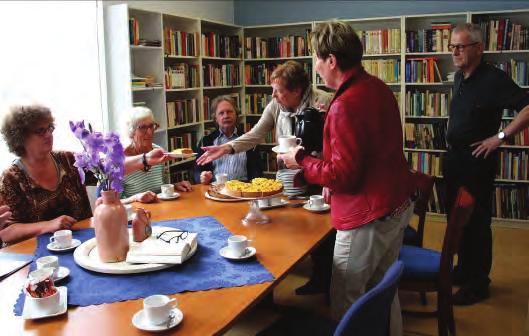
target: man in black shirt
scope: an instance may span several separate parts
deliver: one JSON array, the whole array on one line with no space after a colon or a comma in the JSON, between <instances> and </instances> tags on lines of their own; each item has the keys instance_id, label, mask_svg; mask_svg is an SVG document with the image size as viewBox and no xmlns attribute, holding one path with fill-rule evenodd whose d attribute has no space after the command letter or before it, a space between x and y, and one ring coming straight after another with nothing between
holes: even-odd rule
<instances>
[{"instance_id":1,"label":"man in black shirt","mask_svg":"<svg viewBox=\"0 0 529 336\"><path fill-rule=\"evenodd\" d=\"M481 30L478 25L466 24L454 28L449 47L452 52L453 63L459 70L455 76L453 97L450 108L450 117L447 133L448 150L444 163L444 174L447 190L447 208L451 209L459 186L465 186L476 199L476 206L469 222L465 228L458 254L458 265L455 271L455 280L462 285L453 298L453 304L466 305L473 304L489 297L489 275L492 263L492 233L491 228L492 194L497 162L497 149L504 141L529 125L529 94L515 84L506 73L482 60L484 47ZM520 112L505 129L499 131L502 114L504 108L514 109Z\"/></svg>"}]
</instances>

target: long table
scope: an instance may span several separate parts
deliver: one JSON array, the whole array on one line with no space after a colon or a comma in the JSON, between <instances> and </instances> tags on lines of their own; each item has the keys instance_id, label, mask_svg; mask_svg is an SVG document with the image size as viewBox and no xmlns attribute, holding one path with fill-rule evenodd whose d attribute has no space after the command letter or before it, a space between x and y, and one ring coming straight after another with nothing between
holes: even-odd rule
<instances>
[{"instance_id":1,"label":"long table","mask_svg":"<svg viewBox=\"0 0 529 336\"><path fill-rule=\"evenodd\" d=\"M272 221L268 224L247 226L241 225L241 219L247 212L249 207L248 202L228 203L209 200L203 196L208 187L195 184L193 192L182 193L178 200L140 205L153 213L152 221L200 216L213 216L233 234L241 234L250 236L257 251L256 257L275 277L276 281L261 284L204 291L179 293L171 296L177 298L184 317L183 323L168 332L177 335L214 335L221 334L230 328L236 319L267 295L288 273L297 264L322 240L331 232L330 217L328 213L321 214L311 213L301 208L282 207L265 211ZM142 308L142 299L82 307L69 307L67 314L42 320L30 321L14 316L13 306L27 277L29 265L0 282L0 333L5 335L24 334L49 335L138 335L146 333L132 326L132 316ZM36 246L36 239L32 239L0 249L0 252L9 252L33 254ZM74 228L90 228L90 220L85 220L76 224Z\"/></svg>"}]
</instances>

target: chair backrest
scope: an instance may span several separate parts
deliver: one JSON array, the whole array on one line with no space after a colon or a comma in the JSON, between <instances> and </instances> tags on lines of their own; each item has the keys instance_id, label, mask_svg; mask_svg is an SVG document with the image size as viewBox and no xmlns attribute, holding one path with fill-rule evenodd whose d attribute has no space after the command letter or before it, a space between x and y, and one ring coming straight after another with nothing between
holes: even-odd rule
<instances>
[{"instance_id":1,"label":"chair backrest","mask_svg":"<svg viewBox=\"0 0 529 336\"><path fill-rule=\"evenodd\" d=\"M397 290L399 280L402 274L404 266L402 262L397 260L387 271L382 281L359 298L347 311L339 323L335 331L334 336L341 336L352 335L359 336L387 336L389 333L389 324L391 305Z\"/></svg>"},{"instance_id":2,"label":"chair backrest","mask_svg":"<svg viewBox=\"0 0 529 336\"><path fill-rule=\"evenodd\" d=\"M422 247L426 214L428 210L428 206L432 193L435 180L433 176L428 175L415 171L412 172L412 173L416 189L418 196L415 202L414 209L414 213L418 216L419 220L417 228L417 241L414 245Z\"/></svg>"},{"instance_id":3,"label":"chair backrest","mask_svg":"<svg viewBox=\"0 0 529 336\"><path fill-rule=\"evenodd\" d=\"M467 191L465 187L459 187L456 198L448 221L442 248L440 264L440 275L439 284L440 288L447 291L451 291L452 283L451 271L453 267L453 259L454 255L458 250L464 227L468 222L472 214L475 203L474 197Z\"/></svg>"}]
</instances>

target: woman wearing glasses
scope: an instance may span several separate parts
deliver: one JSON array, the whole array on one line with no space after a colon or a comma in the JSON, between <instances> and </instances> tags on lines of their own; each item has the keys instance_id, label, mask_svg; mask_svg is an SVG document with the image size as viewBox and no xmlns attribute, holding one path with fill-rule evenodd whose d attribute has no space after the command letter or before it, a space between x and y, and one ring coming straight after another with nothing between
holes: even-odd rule
<instances>
[{"instance_id":1,"label":"woman wearing glasses","mask_svg":"<svg viewBox=\"0 0 529 336\"><path fill-rule=\"evenodd\" d=\"M145 155L152 150L161 148L153 143L154 133L159 126L155 121L154 115L151 110L145 107L134 107L128 112L129 118L127 124L128 132L131 142L125 149L125 156ZM157 201L157 193L160 193L160 186L165 183L164 178L164 165L151 166L145 163L143 169L126 176L124 183L124 195L126 198L121 202L125 203L136 202L148 203ZM183 181L175 184L175 188L180 191L192 191L191 184L187 181Z\"/></svg>"},{"instance_id":2,"label":"woman wearing glasses","mask_svg":"<svg viewBox=\"0 0 529 336\"><path fill-rule=\"evenodd\" d=\"M0 225L0 246L62 229L70 229L77 221L91 217L92 213L86 190L74 165L75 160L72 152L53 151L55 123L50 108L39 105L13 106L3 118L1 132L10 151L18 157L3 173L0 182L0 205L5 205L9 207L0 207ZM144 160L150 165L156 165L162 163L168 159L162 150L153 150L144 156L128 157L125 161L125 173L140 169ZM87 174L86 183L95 182L91 174ZM9 219L5 220L7 209L10 209Z\"/></svg>"}]
</instances>

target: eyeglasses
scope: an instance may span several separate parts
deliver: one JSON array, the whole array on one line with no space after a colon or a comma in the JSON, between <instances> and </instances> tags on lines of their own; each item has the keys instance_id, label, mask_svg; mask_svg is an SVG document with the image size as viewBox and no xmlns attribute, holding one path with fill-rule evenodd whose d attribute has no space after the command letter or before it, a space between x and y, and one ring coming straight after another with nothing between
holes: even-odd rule
<instances>
[{"instance_id":1,"label":"eyeglasses","mask_svg":"<svg viewBox=\"0 0 529 336\"><path fill-rule=\"evenodd\" d=\"M168 230L162 232L155 237L167 243L172 243L170 242L174 240L172 239L176 239L175 243L179 243L181 239L183 241L187 238L188 234L188 231L178 230ZM172 234L175 233L174 235Z\"/></svg>"},{"instance_id":2,"label":"eyeglasses","mask_svg":"<svg viewBox=\"0 0 529 336\"><path fill-rule=\"evenodd\" d=\"M33 130L32 133L39 136L45 136L48 132L53 133L55 129L55 125L51 124L47 127L43 127Z\"/></svg>"},{"instance_id":3,"label":"eyeglasses","mask_svg":"<svg viewBox=\"0 0 529 336\"><path fill-rule=\"evenodd\" d=\"M472 42L474 43L464 44L456 44L458 45L450 44L449 43L448 48L452 53L456 48L458 52L460 52L464 51L467 47L475 45L479 43L480 42Z\"/></svg>"},{"instance_id":4,"label":"eyeglasses","mask_svg":"<svg viewBox=\"0 0 529 336\"><path fill-rule=\"evenodd\" d=\"M140 130L140 132L144 133L149 129L155 131L161 126L157 123L153 123L149 124L136 126L136 129Z\"/></svg>"}]
</instances>

